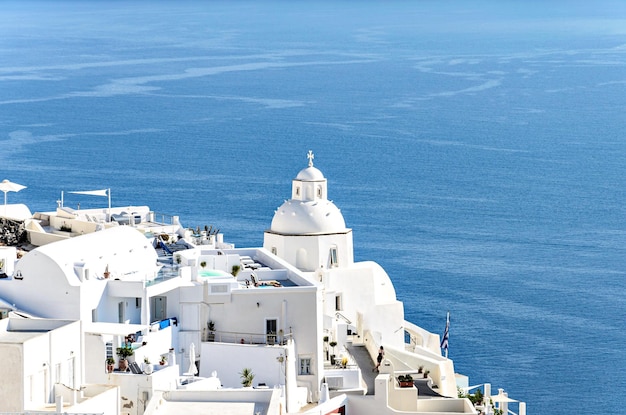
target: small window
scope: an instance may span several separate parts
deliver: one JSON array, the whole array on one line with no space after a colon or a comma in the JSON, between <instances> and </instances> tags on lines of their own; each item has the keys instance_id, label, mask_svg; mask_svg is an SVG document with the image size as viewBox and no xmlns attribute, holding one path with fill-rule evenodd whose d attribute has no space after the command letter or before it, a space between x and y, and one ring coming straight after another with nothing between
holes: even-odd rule
<instances>
[{"instance_id":1,"label":"small window","mask_svg":"<svg viewBox=\"0 0 626 415\"><path fill-rule=\"evenodd\" d=\"M299 196L300 194L300 187L298 187L300 186L296 187L296 193L295 191L296 196Z\"/></svg>"},{"instance_id":2,"label":"small window","mask_svg":"<svg viewBox=\"0 0 626 415\"><path fill-rule=\"evenodd\" d=\"M330 267L337 267L338 265L338 260L337 247L331 247L330 250Z\"/></svg>"},{"instance_id":3,"label":"small window","mask_svg":"<svg viewBox=\"0 0 626 415\"><path fill-rule=\"evenodd\" d=\"M317 196L318 198L322 198L322 189L323 188L319 187L317 189Z\"/></svg>"},{"instance_id":4,"label":"small window","mask_svg":"<svg viewBox=\"0 0 626 415\"><path fill-rule=\"evenodd\" d=\"M217 293L227 293L228 291L228 285L224 284L212 284L211 287L211 292L212 294Z\"/></svg>"},{"instance_id":5,"label":"small window","mask_svg":"<svg viewBox=\"0 0 626 415\"><path fill-rule=\"evenodd\" d=\"M141 308L141 298L137 297L135 299L136 307L137 309Z\"/></svg>"},{"instance_id":6,"label":"small window","mask_svg":"<svg viewBox=\"0 0 626 415\"><path fill-rule=\"evenodd\" d=\"M113 358L113 343L111 342L106 342L105 347L106 357L109 358Z\"/></svg>"},{"instance_id":7,"label":"small window","mask_svg":"<svg viewBox=\"0 0 626 415\"><path fill-rule=\"evenodd\" d=\"M311 358L307 357L301 357L299 360L299 374L302 375L311 375L312 373Z\"/></svg>"},{"instance_id":8,"label":"small window","mask_svg":"<svg viewBox=\"0 0 626 415\"><path fill-rule=\"evenodd\" d=\"M336 295L335 300L335 307L336 311L338 311L342 310L342 306L341 295Z\"/></svg>"},{"instance_id":9,"label":"small window","mask_svg":"<svg viewBox=\"0 0 626 415\"><path fill-rule=\"evenodd\" d=\"M277 249L276 247L272 247L271 249L271 253L275 255L277 255Z\"/></svg>"}]
</instances>

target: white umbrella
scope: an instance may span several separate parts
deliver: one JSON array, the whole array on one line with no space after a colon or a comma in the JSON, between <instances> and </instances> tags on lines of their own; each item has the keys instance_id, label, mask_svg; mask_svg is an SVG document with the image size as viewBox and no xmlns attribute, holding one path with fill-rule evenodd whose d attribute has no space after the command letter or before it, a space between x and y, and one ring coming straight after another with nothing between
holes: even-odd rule
<instances>
[{"instance_id":1,"label":"white umbrella","mask_svg":"<svg viewBox=\"0 0 626 415\"><path fill-rule=\"evenodd\" d=\"M6 207L7 201L7 194L9 191L18 192L23 189L27 187L25 186L11 182L6 179L1 182L0 183L0 191L4 192L4 204Z\"/></svg>"},{"instance_id":2,"label":"white umbrella","mask_svg":"<svg viewBox=\"0 0 626 415\"><path fill-rule=\"evenodd\" d=\"M194 343L191 343L189 349L189 359L190 361L189 368L186 374L188 375L195 376L197 372L197 368L195 362L196 358L195 347Z\"/></svg>"},{"instance_id":3,"label":"white umbrella","mask_svg":"<svg viewBox=\"0 0 626 415\"><path fill-rule=\"evenodd\" d=\"M325 381L323 384L322 382L322 387L321 389L319 402L320 404L326 402L329 398L329 390L328 385Z\"/></svg>"},{"instance_id":4,"label":"white umbrella","mask_svg":"<svg viewBox=\"0 0 626 415\"><path fill-rule=\"evenodd\" d=\"M504 403L517 402L519 401L509 398L506 393L504 393L502 389L500 389L498 395L492 396L489 398L495 403Z\"/></svg>"}]
</instances>

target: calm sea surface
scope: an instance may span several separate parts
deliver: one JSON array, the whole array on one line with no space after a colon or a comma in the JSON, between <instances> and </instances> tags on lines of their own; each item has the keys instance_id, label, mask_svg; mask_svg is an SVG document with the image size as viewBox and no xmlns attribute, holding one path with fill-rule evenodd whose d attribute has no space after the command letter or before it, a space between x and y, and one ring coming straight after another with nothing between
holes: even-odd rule
<instances>
[{"instance_id":1,"label":"calm sea surface","mask_svg":"<svg viewBox=\"0 0 626 415\"><path fill-rule=\"evenodd\" d=\"M329 193L354 231L356 260L376 260L389 272L409 319L438 334L444 329L446 310L451 312L450 354L459 372L469 375L471 384L489 383L528 403L528 414L622 413L626 404L626 220L626 5L622 2L474 2L470 1L342 2L10 2L0 2L0 177L29 186L24 191L8 194L9 203L27 203L33 211L53 209L61 191L112 188L113 205L146 204L158 212L178 214L187 226L217 225L236 246L260 246L275 209L291 194L291 181L306 164L306 151L315 151L315 165L329 178ZM105 206L102 200L66 195L66 205Z\"/></svg>"}]
</instances>

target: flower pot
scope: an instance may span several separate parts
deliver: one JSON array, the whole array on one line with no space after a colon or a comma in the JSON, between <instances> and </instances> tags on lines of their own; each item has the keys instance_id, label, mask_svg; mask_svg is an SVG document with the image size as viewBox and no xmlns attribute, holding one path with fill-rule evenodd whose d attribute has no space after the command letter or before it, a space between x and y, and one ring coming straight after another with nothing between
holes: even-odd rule
<instances>
[{"instance_id":1,"label":"flower pot","mask_svg":"<svg viewBox=\"0 0 626 415\"><path fill-rule=\"evenodd\" d=\"M124 372L128 370L128 363L127 359L120 359L118 363L118 367L120 371Z\"/></svg>"},{"instance_id":2,"label":"flower pot","mask_svg":"<svg viewBox=\"0 0 626 415\"><path fill-rule=\"evenodd\" d=\"M107 364L106 367L107 373L112 373L114 370L114 364Z\"/></svg>"},{"instance_id":3,"label":"flower pot","mask_svg":"<svg viewBox=\"0 0 626 415\"><path fill-rule=\"evenodd\" d=\"M153 372L153 365L150 363L145 363L144 361L143 366L143 370L145 374L152 374Z\"/></svg>"}]
</instances>

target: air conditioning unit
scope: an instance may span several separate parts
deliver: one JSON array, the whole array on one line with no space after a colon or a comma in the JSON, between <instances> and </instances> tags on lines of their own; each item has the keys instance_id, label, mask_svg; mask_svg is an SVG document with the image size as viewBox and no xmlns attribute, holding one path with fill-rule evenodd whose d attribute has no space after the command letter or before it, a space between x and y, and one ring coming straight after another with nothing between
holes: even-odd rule
<instances>
[{"instance_id":1,"label":"air conditioning unit","mask_svg":"<svg viewBox=\"0 0 626 415\"><path fill-rule=\"evenodd\" d=\"M343 377L339 376L327 376L326 378L326 382L328 386L329 389L339 389L343 388Z\"/></svg>"}]
</instances>

